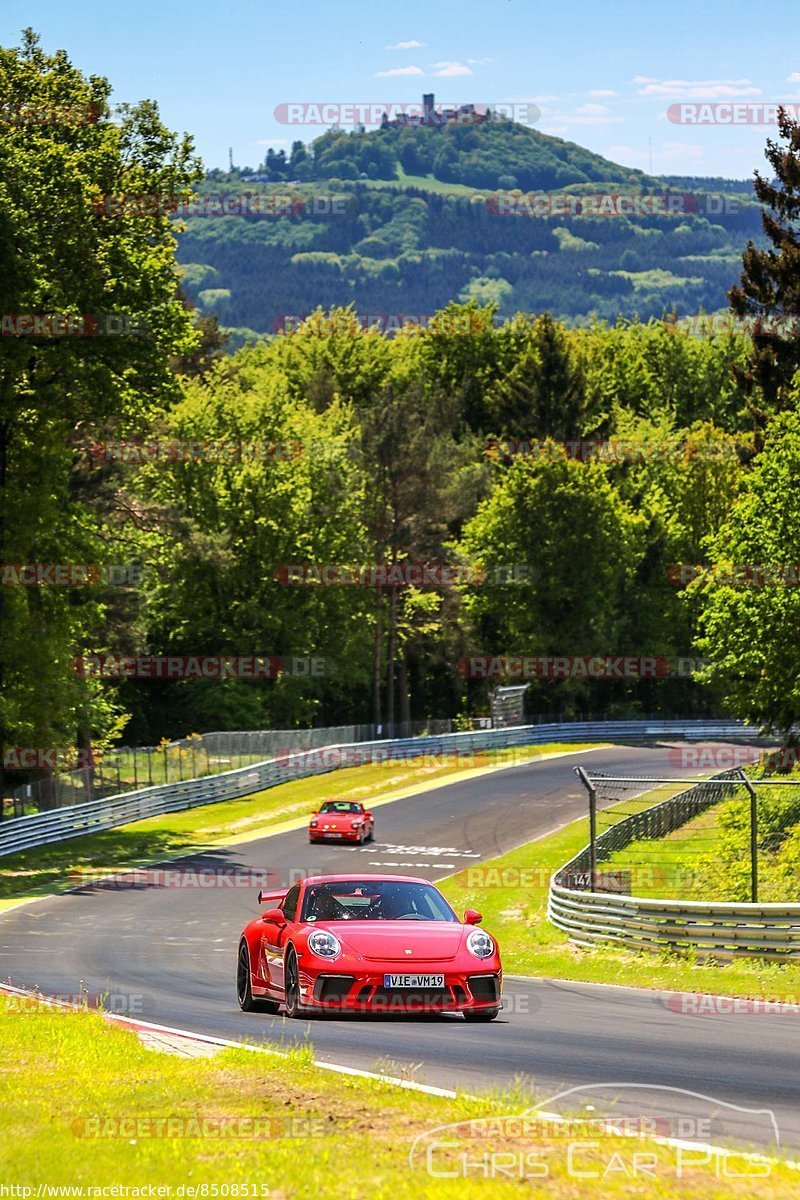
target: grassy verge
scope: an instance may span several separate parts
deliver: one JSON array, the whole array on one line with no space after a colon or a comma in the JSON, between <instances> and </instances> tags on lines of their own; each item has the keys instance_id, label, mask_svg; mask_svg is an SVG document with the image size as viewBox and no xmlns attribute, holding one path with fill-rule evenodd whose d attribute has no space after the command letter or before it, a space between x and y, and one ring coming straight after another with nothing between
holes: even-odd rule
<instances>
[{"instance_id":1,"label":"grassy verge","mask_svg":"<svg viewBox=\"0 0 800 1200\"><path fill-rule=\"evenodd\" d=\"M525 845L497 859L466 868L440 885L458 912L472 906L483 913L485 927L497 936L503 955L504 969L509 973L670 990L707 991L739 996L769 999L800 999L800 966L741 960L725 964L667 955L623 951L613 948L580 949L546 920L549 877L576 854L588 841L588 822L584 818L547 837Z\"/></svg>"},{"instance_id":2,"label":"grassy verge","mask_svg":"<svg viewBox=\"0 0 800 1200\"><path fill-rule=\"evenodd\" d=\"M469 778L471 774L517 762L590 748L588 744L548 744L454 756L437 756L347 768L286 783L237 800L203 806L183 812L154 817L100 833L0 858L0 911L25 898L48 894L75 884L78 872L87 869L101 870L140 865L219 846L245 841L300 826L314 808L326 800L346 797L374 805L450 781Z\"/></svg>"},{"instance_id":3,"label":"grassy verge","mask_svg":"<svg viewBox=\"0 0 800 1200\"><path fill-rule=\"evenodd\" d=\"M603 1133L587 1142L585 1128L570 1140L546 1125L528 1127L523 1138L501 1115L523 1112L531 1099L520 1094L450 1099L403 1090L381 1082L337 1075L314 1067L308 1049L269 1057L234 1048L207 1059L182 1059L145 1049L134 1034L114 1027L93 1013L56 1011L33 1005L23 1010L0 997L0 1096L5 1134L0 1145L0 1181L22 1188L74 1187L91 1197L90 1187L170 1188L172 1196L236 1197L312 1200L322 1197L459 1198L530 1196L533 1178L513 1178L512 1162L539 1176L553 1200L585 1194L575 1171L594 1172L607 1197L751 1197L754 1183L779 1200L796 1195L796 1172L781 1164L765 1166L770 1178L717 1178L723 1168L714 1160L688 1167L675 1147ZM439 1127L494 1117L490 1138L486 1126L461 1125L459 1129L439 1129L430 1163L437 1177L427 1172L424 1148L408 1162L413 1139ZM494 1177L472 1167L463 1178L462 1155L472 1164L490 1154L505 1155ZM635 1154L652 1156L649 1176L631 1179ZM569 1142L580 1142L569 1172ZM747 1175L746 1160L735 1158L737 1172Z\"/></svg>"}]
</instances>

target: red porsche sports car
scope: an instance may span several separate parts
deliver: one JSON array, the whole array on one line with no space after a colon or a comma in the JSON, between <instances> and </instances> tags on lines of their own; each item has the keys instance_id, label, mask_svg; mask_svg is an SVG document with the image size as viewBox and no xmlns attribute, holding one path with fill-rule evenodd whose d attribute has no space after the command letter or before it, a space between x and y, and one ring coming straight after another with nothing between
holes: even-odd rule
<instances>
[{"instance_id":1,"label":"red porsche sports car","mask_svg":"<svg viewBox=\"0 0 800 1200\"><path fill-rule=\"evenodd\" d=\"M372 840L374 828L374 821L372 813L364 808L363 804L355 801L341 800L333 800L324 802L319 810L315 810L309 824L309 842L314 843L329 839L361 843Z\"/></svg>"},{"instance_id":2,"label":"red porsche sports car","mask_svg":"<svg viewBox=\"0 0 800 1200\"><path fill-rule=\"evenodd\" d=\"M245 1011L277 1012L281 1004L290 1018L317 1012L427 1013L462 1012L467 1021L492 1021L501 1009L502 966L496 942L478 927L482 915L467 909L462 923L439 890L424 879L384 875L338 875L305 878L285 891L259 892L259 900L268 909L245 927L239 944L237 982L238 1005Z\"/></svg>"}]
</instances>

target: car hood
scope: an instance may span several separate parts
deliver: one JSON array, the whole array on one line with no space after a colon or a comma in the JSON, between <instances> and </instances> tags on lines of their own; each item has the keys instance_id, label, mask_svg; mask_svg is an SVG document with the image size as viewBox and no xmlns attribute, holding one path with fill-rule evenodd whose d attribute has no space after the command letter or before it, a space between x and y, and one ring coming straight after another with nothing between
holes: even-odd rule
<instances>
[{"instance_id":1,"label":"car hood","mask_svg":"<svg viewBox=\"0 0 800 1200\"><path fill-rule=\"evenodd\" d=\"M455 958L462 944L465 929L461 924L446 922L372 920L366 921L353 920L319 923L337 936L345 950L367 960L401 962L408 964L449 960Z\"/></svg>"},{"instance_id":2,"label":"car hood","mask_svg":"<svg viewBox=\"0 0 800 1200\"><path fill-rule=\"evenodd\" d=\"M364 814L356 813L323 813L314 818L317 822L317 828L350 828L352 822L362 818Z\"/></svg>"}]
</instances>

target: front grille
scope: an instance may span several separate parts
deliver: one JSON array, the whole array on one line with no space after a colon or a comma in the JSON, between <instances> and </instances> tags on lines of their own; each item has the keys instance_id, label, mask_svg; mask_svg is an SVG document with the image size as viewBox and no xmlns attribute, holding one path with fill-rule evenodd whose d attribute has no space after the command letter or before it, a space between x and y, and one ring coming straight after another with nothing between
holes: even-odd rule
<instances>
[{"instance_id":1,"label":"front grille","mask_svg":"<svg viewBox=\"0 0 800 1200\"><path fill-rule=\"evenodd\" d=\"M500 998L499 982L496 976L488 975L481 976L472 976L468 977L468 983L474 999L481 1001L498 1001Z\"/></svg>"},{"instance_id":2,"label":"front grille","mask_svg":"<svg viewBox=\"0 0 800 1200\"><path fill-rule=\"evenodd\" d=\"M343 999L348 994L356 979L350 975L320 975L316 981L314 991L314 998L320 1001L331 1001Z\"/></svg>"},{"instance_id":3,"label":"front grille","mask_svg":"<svg viewBox=\"0 0 800 1200\"><path fill-rule=\"evenodd\" d=\"M449 987L429 987L413 989L391 989L380 986L375 989L371 1003L373 1007L388 1010L410 1008L419 1009L427 1005L435 1005L448 1004L452 1002L452 994Z\"/></svg>"}]
</instances>

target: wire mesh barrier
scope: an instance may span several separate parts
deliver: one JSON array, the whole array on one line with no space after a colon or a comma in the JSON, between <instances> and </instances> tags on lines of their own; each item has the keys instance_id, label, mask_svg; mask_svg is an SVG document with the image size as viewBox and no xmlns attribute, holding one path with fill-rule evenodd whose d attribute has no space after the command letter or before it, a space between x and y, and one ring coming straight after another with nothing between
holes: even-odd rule
<instances>
[{"instance_id":1,"label":"wire mesh barrier","mask_svg":"<svg viewBox=\"0 0 800 1200\"><path fill-rule=\"evenodd\" d=\"M685 788L685 781L591 775L579 770L589 801L589 844L551 880L549 919L581 945L610 941L641 949L701 950L720 956L743 954L779 958L800 954L800 781L764 777L752 778L736 767Z\"/></svg>"},{"instance_id":2,"label":"wire mesh barrier","mask_svg":"<svg viewBox=\"0 0 800 1200\"><path fill-rule=\"evenodd\" d=\"M49 811L148 787L201 778L293 753L335 744L367 741L386 734L386 728L368 724L297 730L224 731L199 734L155 746L121 747L92 755L92 765L71 770L43 773L29 782L14 788L0 807L0 816L16 817ZM401 737L433 735L454 732L454 722L450 719L395 723L391 736ZM476 718L469 726L479 728L489 724L488 719Z\"/></svg>"}]
</instances>

